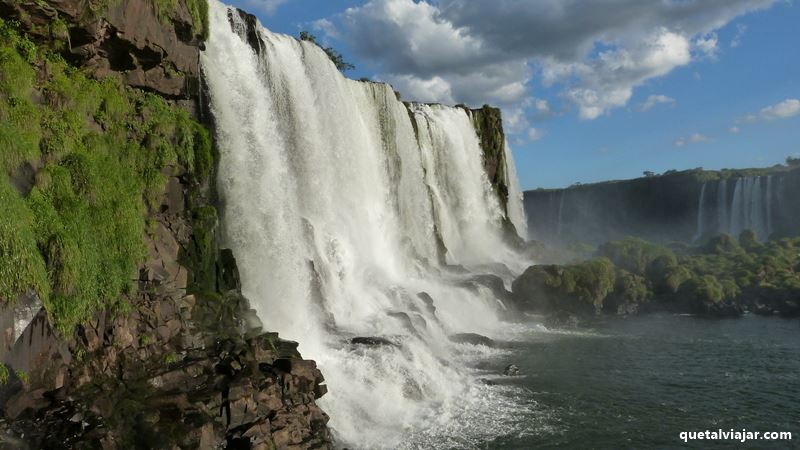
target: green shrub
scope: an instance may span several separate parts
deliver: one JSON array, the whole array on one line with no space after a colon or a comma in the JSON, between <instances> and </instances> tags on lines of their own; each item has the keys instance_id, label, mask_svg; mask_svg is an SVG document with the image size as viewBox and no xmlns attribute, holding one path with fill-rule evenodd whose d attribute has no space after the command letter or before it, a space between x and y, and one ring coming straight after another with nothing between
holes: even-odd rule
<instances>
[{"instance_id":1,"label":"green shrub","mask_svg":"<svg viewBox=\"0 0 800 450\"><path fill-rule=\"evenodd\" d=\"M651 263L657 259L667 259L666 265L674 265L676 262L676 258L673 252L667 248L659 245L653 244L637 238L628 237L620 241L609 242L604 244L599 247L596 256L610 259L615 265L632 273L639 275L644 275L646 270Z\"/></svg>"},{"instance_id":2,"label":"green shrub","mask_svg":"<svg viewBox=\"0 0 800 450\"><path fill-rule=\"evenodd\" d=\"M0 364L0 386L5 386L8 382L10 377L10 373L8 368L5 364L1 363Z\"/></svg>"},{"instance_id":3,"label":"green shrub","mask_svg":"<svg viewBox=\"0 0 800 450\"><path fill-rule=\"evenodd\" d=\"M88 78L57 55L40 50L0 19L0 119L0 144L4 149L0 156L0 163L5 173L13 173L24 162L36 167L35 184L25 197L10 185L7 177L0 177L0 301L13 301L19 294L33 290L39 295L56 327L66 334L99 309L127 307L123 297L133 288L137 266L147 257L144 243L146 215L159 207L168 174L178 165L184 166L195 182L207 178L213 168L210 132L190 118L187 112L171 105L158 96L125 87L114 77L99 81ZM33 104L31 94L34 87L40 94L40 102Z\"/></svg>"}]
</instances>

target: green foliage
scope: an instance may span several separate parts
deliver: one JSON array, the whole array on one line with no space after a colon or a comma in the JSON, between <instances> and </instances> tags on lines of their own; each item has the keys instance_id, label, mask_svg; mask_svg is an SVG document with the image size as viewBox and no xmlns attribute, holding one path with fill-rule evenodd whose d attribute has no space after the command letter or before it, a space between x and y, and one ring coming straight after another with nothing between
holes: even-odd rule
<instances>
[{"instance_id":1,"label":"green foliage","mask_svg":"<svg viewBox=\"0 0 800 450\"><path fill-rule=\"evenodd\" d=\"M28 373L20 369L15 371L15 375L17 379L18 379L24 384L28 384L30 380L29 381L29 377Z\"/></svg>"},{"instance_id":2,"label":"green foliage","mask_svg":"<svg viewBox=\"0 0 800 450\"><path fill-rule=\"evenodd\" d=\"M688 306L690 310L701 313L735 314L743 306L754 307L768 303L770 310L794 311L796 298L800 298L800 238L787 238L759 243L753 232L744 232L738 242L728 235L717 236L704 246L686 249L679 257L667 249L635 239L607 243L596 253L613 256L616 266L609 259L601 258L563 266L532 266L514 282L513 291L524 300L529 308L547 311L557 309L580 313L581 305L591 304L608 312L631 312L630 306L656 300L665 305ZM608 281L613 270L617 272L613 287L609 289Z\"/></svg>"},{"instance_id":3,"label":"green foliage","mask_svg":"<svg viewBox=\"0 0 800 450\"><path fill-rule=\"evenodd\" d=\"M334 64L338 70L343 72L355 69L354 65L348 62L346 62L341 54L331 47L324 47L318 43L316 36L306 31L301 31L299 37L300 40L309 42L318 46L323 50Z\"/></svg>"},{"instance_id":4,"label":"green foliage","mask_svg":"<svg viewBox=\"0 0 800 450\"><path fill-rule=\"evenodd\" d=\"M679 292L684 300L695 310L702 311L708 306L721 302L724 298L724 291L723 287L715 277L711 275L694 276L682 285Z\"/></svg>"},{"instance_id":5,"label":"green foliage","mask_svg":"<svg viewBox=\"0 0 800 450\"><path fill-rule=\"evenodd\" d=\"M42 298L49 298L50 288L45 264L37 247L37 242L33 232L34 216L26 206L24 201L8 183L4 176L0 180L0 301L12 302L16 300L17 295L33 290Z\"/></svg>"},{"instance_id":6,"label":"green foliage","mask_svg":"<svg viewBox=\"0 0 800 450\"><path fill-rule=\"evenodd\" d=\"M171 352L165 355L164 360L165 364L170 365L168 364L173 364L178 361L177 360L177 356L175 353Z\"/></svg>"},{"instance_id":7,"label":"green foliage","mask_svg":"<svg viewBox=\"0 0 800 450\"><path fill-rule=\"evenodd\" d=\"M617 274L614 292L623 303L634 304L643 303L647 301L652 295L649 289L647 282L644 277L630 273L624 270L619 270Z\"/></svg>"},{"instance_id":8,"label":"green foliage","mask_svg":"<svg viewBox=\"0 0 800 450\"><path fill-rule=\"evenodd\" d=\"M5 386L8 382L10 377L10 373L8 368L5 364L1 363L0 364L0 386Z\"/></svg>"},{"instance_id":9,"label":"green foliage","mask_svg":"<svg viewBox=\"0 0 800 450\"><path fill-rule=\"evenodd\" d=\"M193 233L182 258L186 266L192 268L189 283L192 292L213 292L216 288L216 260L218 251L214 244L214 233L218 220L216 209L212 206L207 205L193 209L192 214Z\"/></svg>"},{"instance_id":10,"label":"green foliage","mask_svg":"<svg viewBox=\"0 0 800 450\"><path fill-rule=\"evenodd\" d=\"M639 275L644 275L646 270L651 263L657 259L667 259L661 263L665 265L674 265L675 255L668 248L658 245L633 237L628 237L620 241L609 242L604 244L599 247L596 256L609 258L615 265L632 273Z\"/></svg>"},{"instance_id":11,"label":"green foliage","mask_svg":"<svg viewBox=\"0 0 800 450\"><path fill-rule=\"evenodd\" d=\"M186 6L192 18L192 34L201 36L203 40L208 40L209 28L208 5L207 0L185 0ZM174 14L178 5L178 0L154 0L154 4L160 21L164 23L168 23Z\"/></svg>"},{"instance_id":12,"label":"green foliage","mask_svg":"<svg viewBox=\"0 0 800 450\"><path fill-rule=\"evenodd\" d=\"M0 118L0 142L4 147L0 162L4 171L10 175L24 162L37 168L34 186L25 198L9 184L7 176L0 179L0 300L9 301L32 288L38 293L55 324L64 334L91 316L96 309L126 307L122 296L131 290L137 267L146 255L143 239L146 214L159 206L168 173L177 165L184 166L195 180L206 178L213 168L210 137L207 130L190 118L187 112L172 106L158 96L124 87L112 77L99 82L87 78L56 55L28 48L27 40L0 20ZM31 97L34 86L40 94L40 104L33 104Z\"/></svg>"}]
</instances>

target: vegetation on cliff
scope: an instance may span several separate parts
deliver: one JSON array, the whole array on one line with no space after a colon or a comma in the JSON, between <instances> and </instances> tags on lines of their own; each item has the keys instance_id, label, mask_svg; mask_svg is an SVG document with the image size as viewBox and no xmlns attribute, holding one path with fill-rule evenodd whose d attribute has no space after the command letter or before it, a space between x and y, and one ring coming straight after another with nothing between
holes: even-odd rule
<instances>
[{"instance_id":1,"label":"vegetation on cliff","mask_svg":"<svg viewBox=\"0 0 800 450\"><path fill-rule=\"evenodd\" d=\"M309 42L318 46L323 50L339 71L345 72L346 71L355 69L354 65L344 60L344 57L337 51L331 47L325 47L318 43L316 36L306 31L301 31L299 35L299 40Z\"/></svg>"},{"instance_id":2,"label":"vegetation on cliff","mask_svg":"<svg viewBox=\"0 0 800 450\"><path fill-rule=\"evenodd\" d=\"M146 257L144 243L147 211L158 207L158 199L164 190L167 176L176 165L186 167L191 176L201 179L207 177L213 166L210 136L205 128L191 119L186 111L172 106L158 96L128 88L112 77L100 81L89 79L54 52L39 47L17 31L13 24L0 21L0 146L0 168L6 176L0 178L0 301L13 302L17 295L33 290L38 294L58 328L65 332L90 317L94 310L124 305L121 295L131 290L138 264Z\"/></svg>"},{"instance_id":3,"label":"vegetation on cliff","mask_svg":"<svg viewBox=\"0 0 800 450\"><path fill-rule=\"evenodd\" d=\"M735 239L727 235L721 235L700 246L671 249L635 238L629 238L600 245L593 259L566 265L532 266L514 282L513 289L521 307L541 312L565 311L572 313L633 313L642 307L658 308L712 315L738 315L746 309L765 314L800 315L800 238L785 238L759 243L753 232L748 230Z\"/></svg>"}]
</instances>

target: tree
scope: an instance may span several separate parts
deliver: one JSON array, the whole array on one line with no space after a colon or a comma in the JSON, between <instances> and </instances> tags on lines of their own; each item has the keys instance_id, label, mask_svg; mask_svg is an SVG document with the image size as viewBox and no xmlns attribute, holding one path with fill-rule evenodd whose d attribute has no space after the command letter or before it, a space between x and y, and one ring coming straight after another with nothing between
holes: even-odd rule
<instances>
[{"instance_id":1,"label":"tree","mask_svg":"<svg viewBox=\"0 0 800 450\"><path fill-rule=\"evenodd\" d=\"M790 156L786 158L786 165L790 167L795 167L800 166L800 157L792 157Z\"/></svg>"},{"instance_id":2,"label":"tree","mask_svg":"<svg viewBox=\"0 0 800 450\"><path fill-rule=\"evenodd\" d=\"M651 171L644 171L643 174L644 176L649 178L650 177L654 177L655 175L655 173Z\"/></svg>"},{"instance_id":3,"label":"tree","mask_svg":"<svg viewBox=\"0 0 800 450\"><path fill-rule=\"evenodd\" d=\"M301 31L299 37L300 40L312 43L320 47L327 55L334 64L338 70L342 71L342 72L355 69L354 65L348 62L346 62L341 54L331 47L324 47L317 42L316 36L306 31Z\"/></svg>"}]
</instances>

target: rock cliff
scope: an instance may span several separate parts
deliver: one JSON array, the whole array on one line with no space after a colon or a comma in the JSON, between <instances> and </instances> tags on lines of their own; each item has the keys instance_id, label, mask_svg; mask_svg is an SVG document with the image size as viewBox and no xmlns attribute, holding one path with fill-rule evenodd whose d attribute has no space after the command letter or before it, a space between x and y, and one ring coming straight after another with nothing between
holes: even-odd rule
<instances>
[{"instance_id":1,"label":"rock cliff","mask_svg":"<svg viewBox=\"0 0 800 450\"><path fill-rule=\"evenodd\" d=\"M315 362L302 359L295 344L265 331L241 294L234 255L218 246L214 185L214 155L207 127L200 123L198 55L207 29L204 2L181 0L173 3L147 0L37 2L1 0L2 72L0 83L1 135L12 143L1 156L0 273L0 324L3 328L0 371L0 448L326 448L332 445L325 414L314 401L327 392Z\"/></svg>"},{"instance_id":2,"label":"rock cliff","mask_svg":"<svg viewBox=\"0 0 800 450\"><path fill-rule=\"evenodd\" d=\"M712 171L701 170L675 171L635 179L573 186L566 189L541 189L524 192L524 198L531 238L545 242L566 244L583 243L594 245L628 236L634 236L657 242L690 242L704 240L722 233L736 236L746 229L754 229L762 241L770 236L790 236L800 234L800 200L791 194L800 188L800 169L778 165L772 168Z\"/></svg>"}]
</instances>

